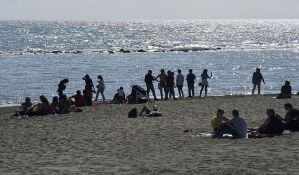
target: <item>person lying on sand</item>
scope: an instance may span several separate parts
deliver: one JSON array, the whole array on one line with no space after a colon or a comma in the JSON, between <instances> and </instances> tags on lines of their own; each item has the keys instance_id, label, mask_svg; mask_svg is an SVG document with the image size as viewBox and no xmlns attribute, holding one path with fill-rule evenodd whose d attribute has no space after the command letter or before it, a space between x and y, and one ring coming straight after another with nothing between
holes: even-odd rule
<instances>
[{"instance_id":1,"label":"person lying on sand","mask_svg":"<svg viewBox=\"0 0 299 175\"><path fill-rule=\"evenodd\" d=\"M233 118L230 120L222 123L218 129L216 131L213 136L213 138L219 138L223 137L224 134L230 134L232 135L234 139L239 139L246 138L247 136L247 124L244 118L240 117L239 112L238 110L233 110L232 112Z\"/></svg>"},{"instance_id":2,"label":"person lying on sand","mask_svg":"<svg viewBox=\"0 0 299 175\"><path fill-rule=\"evenodd\" d=\"M23 115L27 115L28 109L29 109L31 108L33 104L31 103L31 99L28 97L26 97L25 99L25 103L24 101L19 108L18 110L17 108L15 115L13 116Z\"/></svg>"},{"instance_id":3,"label":"person lying on sand","mask_svg":"<svg viewBox=\"0 0 299 175\"><path fill-rule=\"evenodd\" d=\"M261 126L257 128L258 134L262 134L260 135L267 134L274 134L272 135L282 134L284 131L284 127L283 118L282 118L277 114L275 113L274 109L267 109L267 114L268 118L265 121Z\"/></svg>"},{"instance_id":4,"label":"person lying on sand","mask_svg":"<svg viewBox=\"0 0 299 175\"><path fill-rule=\"evenodd\" d=\"M224 110L222 109L218 109L217 112L216 116L213 118L212 117L211 124L212 127L214 132L216 132L216 131L220 126L223 122L229 121L229 119L228 118L224 116Z\"/></svg>"},{"instance_id":5,"label":"person lying on sand","mask_svg":"<svg viewBox=\"0 0 299 175\"><path fill-rule=\"evenodd\" d=\"M159 112L157 107L155 104L152 111L149 110L151 109L147 108L149 107L145 105L142 109L139 114L141 116L143 116L144 111L145 112L145 116L150 117L155 117L162 116L161 112Z\"/></svg>"},{"instance_id":6,"label":"person lying on sand","mask_svg":"<svg viewBox=\"0 0 299 175\"><path fill-rule=\"evenodd\" d=\"M285 124L285 129L292 131L299 131L299 110L293 108L292 104L288 103L287 102L284 106L285 110L286 110L286 114L285 119L284 119L286 123Z\"/></svg>"}]
</instances>

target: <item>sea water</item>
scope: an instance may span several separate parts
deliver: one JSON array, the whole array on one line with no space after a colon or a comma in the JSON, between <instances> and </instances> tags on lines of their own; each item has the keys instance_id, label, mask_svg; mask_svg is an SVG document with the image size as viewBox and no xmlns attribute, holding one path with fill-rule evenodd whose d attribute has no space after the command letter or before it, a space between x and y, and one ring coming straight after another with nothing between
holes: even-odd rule
<instances>
[{"instance_id":1,"label":"sea water","mask_svg":"<svg viewBox=\"0 0 299 175\"><path fill-rule=\"evenodd\" d=\"M257 67L261 68L266 84L262 86L262 93L268 94L278 93L285 80L290 80L295 94L299 89L298 67L299 63L299 20L191 20L187 21L125 21L103 22L80 22L58 21L51 22L39 21L0 21L0 104L17 103L24 100L27 96L37 101L40 95L45 95L50 98L57 95L57 86L60 80L66 78L70 80L65 91L67 95L74 95L76 90L84 90L83 76L88 73L96 84L96 75L103 75L106 87L105 94L108 99L112 98L118 88L123 86L127 96L131 91L131 86L136 84L145 87L144 77L149 69L153 70L153 75L157 76L162 68L166 70L176 71L180 68L185 78L191 67L197 77L195 95L199 95L198 83L203 69L207 69L214 74L209 83L209 95L227 95L250 94L252 89L251 79L253 73ZM187 90L185 81L184 91L186 95ZM156 82L156 93L159 94Z\"/></svg>"}]
</instances>

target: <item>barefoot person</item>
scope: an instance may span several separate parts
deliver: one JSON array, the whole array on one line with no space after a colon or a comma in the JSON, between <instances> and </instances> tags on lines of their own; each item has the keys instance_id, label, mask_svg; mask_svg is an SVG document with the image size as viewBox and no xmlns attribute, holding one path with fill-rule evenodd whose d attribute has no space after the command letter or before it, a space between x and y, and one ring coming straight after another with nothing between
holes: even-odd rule
<instances>
[{"instance_id":1,"label":"barefoot person","mask_svg":"<svg viewBox=\"0 0 299 175\"><path fill-rule=\"evenodd\" d=\"M155 100L157 100L154 87L153 84L153 80L154 82L155 78L156 77L152 76L152 70L148 70L148 72L145 76L144 80L146 84L147 90L147 96L149 100L149 95L150 91L151 91L153 95Z\"/></svg>"},{"instance_id":2,"label":"barefoot person","mask_svg":"<svg viewBox=\"0 0 299 175\"><path fill-rule=\"evenodd\" d=\"M166 80L167 74L166 74L164 69L161 69L160 73L161 72L156 78L156 81L159 77L159 82L158 87L160 91L161 99L161 100L165 99L163 97L163 90L165 93Z\"/></svg>"},{"instance_id":3,"label":"barefoot person","mask_svg":"<svg viewBox=\"0 0 299 175\"><path fill-rule=\"evenodd\" d=\"M58 90L57 91L59 96L62 96L63 94L63 92L66 88L66 84L70 81L67 79L63 79L63 81L62 79L58 85Z\"/></svg>"},{"instance_id":4,"label":"barefoot person","mask_svg":"<svg viewBox=\"0 0 299 175\"><path fill-rule=\"evenodd\" d=\"M262 80L265 85L265 82L263 76L260 72L260 68L256 68L256 72L253 73L252 80L253 87L252 92L252 94L253 96L257 85L258 89L258 94L260 95L261 82Z\"/></svg>"},{"instance_id":5,"label":"barefoot person","mask_svg":"<svg viewBox=\"0 0 299 175\"><path fill-rule=\"evenodd\" d=\"M194 85L196 77L193 73L192 69L189 69L189 74L187 76L186 81L187 79L188 91L188 97L194 97Z\"/></svg>"},{"instance_id":6,"label":"barefoot person","mask_svg":"<svg viewBox=\"0 0 299 175\"><path fill-rule=\"evenodd\" d=\"M181 73L181 71L179 68L178 73L178 74L176 78L176 86L178 89L179 96L180 98L184 98L183 86L184 84L184 77Z\"/></svg>"},{"instance_id":7,"label":"barefoot person","mask_svg":"<svg viewBox=\"0 0 299 175\"><path fill-rule=\"evenodd\" d=\"M209 85L208 80L209 79L212 77L212 72L210 76L208 74L208 70L206 69L204 69L202 74L201 75L202 80L201 84L200 97L201 97L203 89L205 89L205 96L207 96L207 89Z\"/></svg>"},{"instance_id":8,"label":"barefoot person","mask_svg":"<svg viewBox=\"0 0 299 175\"><path fill-rule=\"evenodd\" d=\"M95 101L97 101L99 96L100 93L101 95L104 103L105 101L104 91L105 89L105 84L102 76L100 75L98 75L98 81L99 79L98 84L97 86L96 86L98 90L97 91Z\"/></svg>"}]
</instances>

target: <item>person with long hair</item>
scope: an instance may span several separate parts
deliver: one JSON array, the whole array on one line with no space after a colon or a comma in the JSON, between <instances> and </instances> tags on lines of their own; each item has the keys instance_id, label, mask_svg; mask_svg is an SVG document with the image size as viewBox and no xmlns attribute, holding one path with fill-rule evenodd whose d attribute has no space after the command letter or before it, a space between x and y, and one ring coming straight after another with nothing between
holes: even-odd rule
<instances>
[{"instance_id":1,"label":"person with long hair","mask_svg":"<svg viewBox=\"0 0 299 175\"><path fill-rule=\"evenodd\" d=\"M208 70L206 69L204 69L202 74L201 75L202 80L201 84L200 97L201 97L203 89L205 89L205 96L207 96L207 89L209 85L208 80L209 79L213 76L211 72L211 74L209 77L208 73Z\"/></svg>"}]
</instances>

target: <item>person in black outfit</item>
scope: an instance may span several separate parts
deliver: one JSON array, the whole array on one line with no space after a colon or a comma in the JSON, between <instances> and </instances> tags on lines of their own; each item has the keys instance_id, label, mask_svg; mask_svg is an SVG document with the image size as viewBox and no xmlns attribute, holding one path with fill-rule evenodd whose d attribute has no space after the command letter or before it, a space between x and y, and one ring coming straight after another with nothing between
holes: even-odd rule
<instances>
[{"instance_id":1,"label":"person in black outfit","mask_svg":"<svg viewBox=\"0 0 299 175\"><path fill-rule=\"evenodd\" d=\"M285 119L285 129L287 129L291 131L299 131L299 110L293 108L292 104L288 103L287 102L284 106L284 107L286 111L286 115L284 121Z\"/></svg>"},{"instance_id":2,"label":"person in black outfit","mask_svg":"<svg viewBox=\"0 0 299 175\"><path fill-rule=\"evenodd\" d=\"M256 88L257 85L258 89L258 93L260 96L260 92L261 82L262 80L265 85L265 82L263 76L260 72L260 69L258 68L256 68L256 72L253 73L252 79L253 87L252 91L252 95L254 95L254 92Z\"/></svg>"},{"instance_id":3,"label":"person in black outfit","mask_svg":"<svg viewBox=\"0 0 299 175\"><path fill-rule=\"evenodd\" d=\"M70 81L67 79L63 79L63 81L62 79L58 85L58 90L57 91L59 96L62 96L63 94L63 92L66 88L66 84Z\"/></svg>"},{"instance_id":4,"label":"person in black outfit","mask_svg":"<svg viewBox=\"0 0 299 175\"><path fill-rule=\"evenodd\" d=\"M279 115L275 113L274 109L269 109L267 110L267 114L268 118L265 121L258 129L259 134L282 134L284 131L284 125L283 120Z\"/></svg>"},{"instance_id":5,"label":"person in black outfit","mask_svg":"<svg viewBox=\"0 0 299 175\"><path fill-rule=\"evenodd\" d=\"M174 100L176 100L175 96L174 85L174 73L169 70L167 73L166 81L165 96L165 101L168 100L169 95L171 98L172 96Z\"/></svg>"},{"instance_id":6,"label":"person in black outfit","mask_svg":"<svg viewBox=\"0 0 299 175\"><path fill-rule=\"evenodd\" d=\"M90 100L92 101L93 96L93 92L95 92L95 90L92 79L90 77L87 73L84 78L83 76L83 80L85 81L85 95L83 96L87 96L85 97L90 99L86 100L86 104L87 102L87 105Z\"/></svg>"},{"instance_id":7,"label":"person in black outfit","mask_svg":"<svg viewBox=\"0 0 299 175\"><path fill-rule=\"evenodd\" d=\"M189 69L189 73L186 78L188 87L188 97L194 96L194 85L196 77L192 72L192 69Z\"/></svg>"},{"instance_id":8,"label":"person in black outfit","mask_svg":"<svg viewBox=\"0 0 299 175\"><path fill-rule=\"evenodd\" d=\"M291 92L292 90L292 86L291 88L290 83L289 81L285 81L285 86L284 84L281 88L281 92L278 96L277 98L280 99L291 98L292 96Z\"/></svg>"},{"instance_id":9,"label":"person in black outfit","mask_svg":"<svg viewBox=\"0 0 299 175\"><path fill-rule=\"evenodd\" d=\"M148 74L146 74L144 80L146 84L147 90L147 95L149 99L149 93L151 90L154 97L155 100L157 100L154 87L153 84L154 79L155 81L155 77L152 76L152 70L148 70Z\"/></svg>"}]
</instances>

